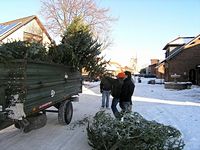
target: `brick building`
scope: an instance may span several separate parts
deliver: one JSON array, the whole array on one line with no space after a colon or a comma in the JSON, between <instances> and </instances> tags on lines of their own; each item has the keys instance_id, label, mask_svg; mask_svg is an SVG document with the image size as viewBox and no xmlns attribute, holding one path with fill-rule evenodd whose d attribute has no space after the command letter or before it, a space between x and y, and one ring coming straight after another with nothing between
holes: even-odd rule
<instances>
[{"instance_id":1,"label":"brick building","mask_svg":"<svg viewBox=\"0 0 200 150\"><path fill-rule=\"evenodd\" d=\"M156 75L156 67L159 63L159 59L151 59L151 65L148 66L148 74L152 75Z\"/></svg>"},{"instance_id":2,"label":"brick building","mask_svg":"<svg viewBox=\"0 0 200 150\"><path fill-rule=\"evenodd\" d=\"M164 79L165 75L164 77L165 73L164 63L162 62L160 63L155 67L156 71L156 77L159 79Z\"/></svg>"},{"instance_id":3,"label":"brick building","mask_svg":"<svg viewBox=\"0 0 200 150\"><path fill-rule=\"evenodd\" d=\"M158 59L151 59L150 62L151 60L151 64L146 67L141 69L140 71L140 75L141 74L145 77L155 77L161 79L162 78L163 80L163 76L161 76L158 72L158 65L160 64L160 60Z\"/></svg>"},{"instance_id":4,"label":"brick building","mask_svg":"<svg viewBox=\"0 0 200 150\"><path fill-rule=\"evenodd\" d=\"M180 75L180 78L178 78L178 81L185 82L189 81L193 83L194 84L200 85L200 35L196 36L198 37L180 37L167 44L162 50L166 50L164 63L165 73L165 81L167 82L171 81L175 80L170 76L175 74Z\"/></svg>"}]
</instances>

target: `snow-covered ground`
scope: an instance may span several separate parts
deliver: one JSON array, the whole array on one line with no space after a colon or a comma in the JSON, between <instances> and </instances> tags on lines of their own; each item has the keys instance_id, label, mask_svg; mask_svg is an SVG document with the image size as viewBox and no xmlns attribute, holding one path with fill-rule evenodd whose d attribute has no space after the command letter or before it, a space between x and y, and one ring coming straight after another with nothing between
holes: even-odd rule
<instances>
[{"instance_id":1,"label":"snow-covered ground","mask_svg":"<svg viewBox=\"0 0 200 150\"><path fill-rule=\"evenodd\" d=\"M40 129L34 130L26 134L21 132L13 126L11 126L5 129L0 131L0 149L3 150L72 150L91 150L91 148L87 142L87 137L86 126L74 126L78 121L84 118L94 116L95 113L100 110L101 102L101 95L99 91L99 82L91 83L86 82L83 88L83 92L80 96L79 102L73 103L74 109L74 114L73 119L71 124L67 126L62 126L58 124L57 118L57 114L53 113L47 113L48 120L47 125ZM134 94L132 98L133 102L133 111L137 111L144 117L149 120L155 120L166 125L171 125L175 127L180 130L183 135L186 146L185 146L184 150L200 150L200 87L194 86L191 89L178 91L166 89L164 89L164 85L151 85L147 84L148 79L142 78L142 83L136 83L136 86ZM106 111L111 113L111 110L106 110Z\"/></svg>"}]
</instances>

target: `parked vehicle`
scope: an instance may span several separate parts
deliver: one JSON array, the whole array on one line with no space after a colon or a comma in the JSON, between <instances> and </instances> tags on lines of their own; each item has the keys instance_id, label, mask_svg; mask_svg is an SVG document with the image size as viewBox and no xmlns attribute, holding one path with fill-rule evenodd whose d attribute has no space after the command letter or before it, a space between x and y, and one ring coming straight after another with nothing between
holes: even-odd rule
<instances>
[{"instance_id":1,"label":"parked vehicle","mask_svg":"<svg viewBox=\"0 0 200 150\"><path fill-rule=\"evenodd\" d=\"M54 112L58 112L58 119L59 123L64 125L69 124L72 118L73 113L73 109L72 102L78 99L78 94L82 92L82 81L81 76L79 71L75 70L71 67L58 64L54 64L32 61L17 60L5 64L0 62L0 127L5 121L12 120L16 127L21 129L25 132L44 126L46 123L46 111ZM53 105L57 110L46 110Z\"/></svg>"}]
</instances>

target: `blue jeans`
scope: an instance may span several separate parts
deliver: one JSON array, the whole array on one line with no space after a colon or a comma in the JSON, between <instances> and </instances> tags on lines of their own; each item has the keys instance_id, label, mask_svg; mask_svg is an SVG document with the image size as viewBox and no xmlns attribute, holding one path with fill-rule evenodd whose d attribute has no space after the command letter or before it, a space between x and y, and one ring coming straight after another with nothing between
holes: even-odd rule
<instances>
[{"instance_id":1,"label":"blue jeans","mask_svg":"<svg viewBox=\"0 0 200 150\"><path fill-rule=\"evenodd\" d=\"M119 112L117 108L117 104L119 103L119 98L113 98L111 106L111 108L115 117L118 118L119 116Z\"/></svg>"},{"instance_id":2,"label":"blue jeans","mask_svg":"<svg viewBox=\"0 0 200 150\"><path fill-rule=\"evenodd\" d=\"M109 108L109 103L110 95L110 91L104 91L103 89L102 94L102 107L105 107L105 101L106 103L106 108Z\"/></svg>"}]
</instances>

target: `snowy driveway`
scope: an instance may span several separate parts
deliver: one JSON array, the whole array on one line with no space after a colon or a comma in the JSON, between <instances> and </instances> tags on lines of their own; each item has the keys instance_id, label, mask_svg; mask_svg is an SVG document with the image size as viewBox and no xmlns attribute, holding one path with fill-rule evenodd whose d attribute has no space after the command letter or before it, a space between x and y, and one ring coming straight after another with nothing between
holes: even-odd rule
<instances>
[{"instance_id":1,"label":"snowy driveway","mask_svg":"<svg viewBox=\"0 0 200 150\"><path fill-rule=\"evenodd\" d=\"M80 126L73 127L73 123L83 119L83 118L93 116L100 108L101 99L101 95L99 92L99 85L95 86L89 86L93 88L83 88L83 92L80 96L80 101L77 103L73 103L74 109L74 114L72 124L68 126L62 126L58 124L57 118L57 114L51 113L47 113L48 120L47 125L40 129L32 131L26 134L22 133L17 129L12 126L0 131L0 149L5 150L64 150L91 150L90 146L87 143L87 134L84 126ZM149 85L144 82L140 83L142 84L137 83L133 98L133 110L138 112L142 115L149 120L155 120L159 122L167 125L171 125L179 129L183 134L186 146L185 145L185 150L200 150L200 87L193 87L192 89L179 91L166 90L163 85ZM107 110L105 111L111 112L111 110Z\"/></svg>"}]
</instances>

